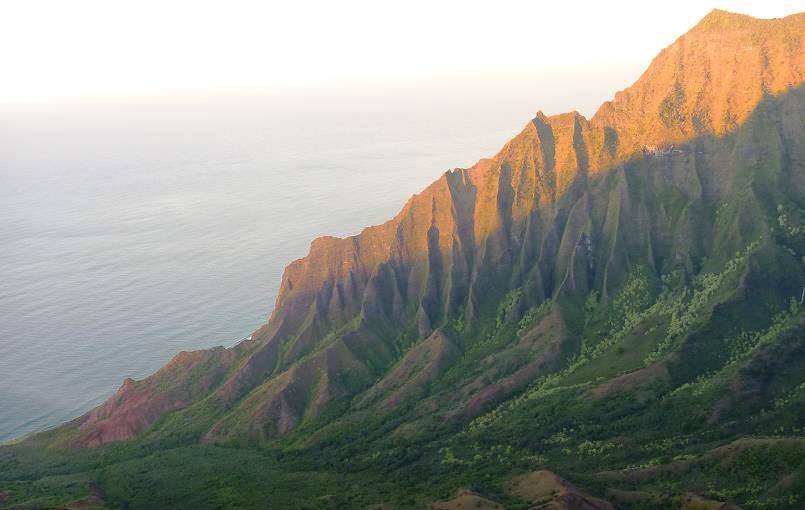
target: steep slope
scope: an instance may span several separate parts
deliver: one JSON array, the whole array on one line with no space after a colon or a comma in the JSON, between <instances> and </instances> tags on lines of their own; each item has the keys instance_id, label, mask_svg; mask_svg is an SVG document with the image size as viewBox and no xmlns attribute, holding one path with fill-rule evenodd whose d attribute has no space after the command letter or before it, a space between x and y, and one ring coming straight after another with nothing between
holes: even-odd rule
<instances>
[{"instance_id":1,"label":"steep slope","mask_svg":"<svg viewBox=\"0 0 805 510\"><path fill-rule=\"evenodd\" d=\"M529 487L506 488L545 476L522 474L549 467L588 485L593 496L552 475L560 497L539 503L562 509L576 500L600 507L648 508L674 497L683 506L733 498L757 508L797 508L805 457L799 446L782 456L789 439L753 437L805 434L805 316L800 298L805 286L805 13L769 21L716 10L659 54L637 82L603 105L589 121L576 112L548 117L540 112L496 155L468 169L453 169L410 200L393 220L346 239L315 239L307 256L287 266L275 307L267 324L236 348L183 353L157 374L140 382L129 381L105 404L68 425L29 440L30 445L94 447L127 439L147 452L186 447L225 455L214 445L275 448L307 471L329 468L358 473L393 473L401 486L431 498L480 501L493 505L534 503ZM749 459L779 459L756 471L752 485L713 448L738 438ZM493 494L467 490L467 480L486 486ZM350 493L365 502L380 501L362 493Z\"/></svg>"},{"instance_id":2,"label":"steep slope","mask_svg":"<svg viewBox=\"0 0 805 510\"><path fill-rule=\"evenodd\" d=\"M249 341L224 354L212 377L200 383L179 382L182 394L165 391L161 384L144 382L136 393L128 382L114 398L77 422L78 431L65 435L71 444L86 446L133 437L167 412L194 405L205 408L198 432L203 441L278 437L322 413L330 403L367 391L363 404L390 392L389 377L405 377L397 391L405 393L448 368L443 360L423 373L402 369L412 358L447 357L454 361L471 346L468 333L445 327L457 322L479 331L512 288L519 292L507 319L516 319L532 306L564 296L585 296L594 289L607 301L636 267L647 267L654 279L680 269L688 278L701 269L702 256L722 263L750 242L770 235L764 220L771 190L783 190L800 203L803 197L801 87L805 75L804 14L766 21L716 10L659 55L635 85L619 93L589 120L575 112L548 117L540 113L494 157L467 169L452 170L410 200L394 219L345 239L327 237L314 240L306 257L287 266L272 317ZM456 415L473 415L486 403L520 388L567 352L567 333L553 339L536 341L542 354L511 346L486 359L477 373L470 369L448 397ZM196 379L181 363L174 363L154 378ZM435 352L428 342L405 355L407 348L436 331L449 337ZM479 390L483 379L500 381L500 386ZM384 405L400 400L387 394ZM720 217L728 208L730 220Z\"/></svg>"}]
</instances>

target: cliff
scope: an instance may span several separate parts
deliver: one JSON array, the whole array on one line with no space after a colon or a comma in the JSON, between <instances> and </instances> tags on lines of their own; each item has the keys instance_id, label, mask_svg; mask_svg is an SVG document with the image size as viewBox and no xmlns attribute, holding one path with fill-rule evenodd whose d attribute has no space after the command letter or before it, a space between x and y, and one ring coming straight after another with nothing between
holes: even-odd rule
<instances>
[{"instance_id":1,"label":"cliff","mask_svg":"<svg viewBox=\"0 0 805 510\"><path fill-rule=\"evenodd\" d=\"M805 506L805 168L805 13L768 21L715 10L656 57L637 83L618 93L589 120L575 112L552 116L539 113L495 155L469 168L451 170L406 203L396 218L347 239L325 237L312 242L307 256L287 266L274 310L266 324L238 346L182 353L157 373L141 381L127 380L107 402L70 423L0 449L0 508L503 508L695 508L799 510Z\"/></svg>"},{"instance_id":2,"label":"cliff","mask_svg":"<svg viewBox=\"0 0 805 510\"><path fill-rule=\"evenodd\" d=\"M469 168L451 170L406 203L396 218L344 239L325 237L314 240L306 257L292 262L285 270L275 307L267 324L235 349L183 354L157 374L141 382L129 381L104 405L67 426L70 432L57 434L59 444L86 446L134 438L168 413L181 410L194 418L193 433L202 443L278 438L323 415L334 402L349 401L356 412L369 407L391 409L407 399L424 398L425 389L442 383L442 390L428 393L431 410L450 417L471 417L566 362L568 352L579 348L577 328L558 307L517 334L517 338L455 376L455 371L476 347L469 331L483 331L509 298L503 319L517 322L544 303L583 299L593 291L610 305L637 268L646 268L653 282L675 273L690 281L703 269L714 269L752 242L769 243L773 232L767 217L779 203L802 203L805 192L802 82L805 75L804 14L768 21L716 10L658 55L636 83L602 105L590 120L575 112L548 117L540 112L494 156Z\"/></svg>"}]
</instances>

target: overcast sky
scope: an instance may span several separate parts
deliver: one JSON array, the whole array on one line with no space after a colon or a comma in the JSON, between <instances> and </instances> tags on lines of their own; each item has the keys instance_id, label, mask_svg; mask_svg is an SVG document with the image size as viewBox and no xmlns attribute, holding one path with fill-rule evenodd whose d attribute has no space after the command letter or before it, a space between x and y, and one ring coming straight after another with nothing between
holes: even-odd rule
<instances>
[{"instance_id":1,"label":"overcast sky","mask_svg":"<svg viewBox=\"0 0 805 510\"><path fill-rule=\"evenodd\" d=\"M708 1L704 0L648 1L535 1L337 0L248 2L244 1L51 0L0 0L0 102L9 103L75 98L277 89L299 86L345 86L373 81L517 71L544 72L560 69L600 69L601 73L621 73L634 80L635 70L643 70L657 52L687 30L714 7L764 17L778 17L805 10L805 0Z\"/></svg>"}]
</instances>

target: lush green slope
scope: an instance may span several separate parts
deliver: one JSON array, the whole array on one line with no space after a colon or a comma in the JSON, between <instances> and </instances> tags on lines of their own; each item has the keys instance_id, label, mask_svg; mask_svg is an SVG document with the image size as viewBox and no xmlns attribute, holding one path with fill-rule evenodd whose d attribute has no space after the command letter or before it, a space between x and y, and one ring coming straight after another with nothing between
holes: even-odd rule
<instances>
[{"instance_id":1,"label":"lush green slope","mask_svg":"<svg viewBox=\"0 0 805 510\"><path fill-rule=\"evenodd\" d=\"M512 508L717 508L726 500L745 508L805 508L805 306L800 302L805 284L805 78L804 15L765 21L716 11L658 56L640 80L588 120L575 113L551 117L540 114L496 156L469 169L450 172L410 201L395 219L352 238L315 240L307 257L289 265L272 319L248 341L234 348L184 353L150 379L127 382L107 403L68 425L0 449L0 506L149 508L304 507L312 508L505 506Z\"/></svg>"}]
</instances>

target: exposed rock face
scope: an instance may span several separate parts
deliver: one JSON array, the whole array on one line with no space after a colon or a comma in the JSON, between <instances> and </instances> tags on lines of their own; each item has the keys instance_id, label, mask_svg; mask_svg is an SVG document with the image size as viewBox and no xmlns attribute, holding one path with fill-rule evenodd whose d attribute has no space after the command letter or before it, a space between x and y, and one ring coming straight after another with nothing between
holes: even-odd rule
<instances>
[{"instance_id":1,"label":"exposed rock face","mask_svg":"<svg viewBox=\"0 0 805 510\"><path fill-rule=\"evenodd\" d=\"M630 267L640 264L658 273L673 267L690 273L697 258L733 252L757 232L753 218L764 207L754 192L741 197L743 210L727 238L713 239L724 230L710 206L736 194L748 180L805 196L805 173L781 171L780 157L801 166L805 160L802 83L805 76L804 14L766 21L716 10L659 55L635 85L619 93L589 120L575 112L548 117L539 112L498 154L469 168L450 171L410 200L394 219L345 239L326 237L313 241L308 255L287 266L275 307L267 324L253 335L253 339L230 350L221 349L183 355L155 375L141 382L128 381L108 402L76 421L70 444L89 446L133 437L166 413L204 400L222 411L200 439L213 442L245 437L263 439L284 435L306 420L320 415L333 400L361 394L356 406L388 409L416 396L463 351L444 326L451 320L473 321L489 313L510 289L522 289L521 310L559 295L583 295L596 288L604 295L622 283ZM461 382L432 403L454 416L471 417L486 404L521 388L559 357L568 329L558 314L525 334L509 354L526 363L505 363L506 352L489 357L485 375ZM396 342L403 332L416 338L407 352L400 352Z\"/></svg>"},{"instance_id":2,"label":"exposed rock face","mask_svg":"<svg viewBox=\"0 0 805 510\"><path fill-rule=\"evenodd\" d=\"M77 427L77 433L69 439L72 445L89 447L112 441L132 439L142 430L150 425L166 412L184 407L207 393L221 383L230 365L236 358L234 352L220 347L208 350L180 353L167 365L154 375L142 381L126 379L120 389L106 402L73 422Z\"/></svg>"},{"instance_id":3,"label":"exposed rock face","mask_svg":"<svg viewBox=\"0 0 805 510\"><path fill-rule=\"evenodd\" d=\"M614 101L603 104L592 120L596 127L610 127L617 132L618 153L625 156L650 144L659 145L682 142L696 135L713 133L719 136L732 131L745 121L765 95L777 95L801 84L805 65L802 43L802 14L774 20L758 20L747 16L714 10L694 28L660 53L634 86L616 94Z\"/></svg>"}]
</instances>

